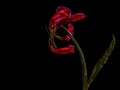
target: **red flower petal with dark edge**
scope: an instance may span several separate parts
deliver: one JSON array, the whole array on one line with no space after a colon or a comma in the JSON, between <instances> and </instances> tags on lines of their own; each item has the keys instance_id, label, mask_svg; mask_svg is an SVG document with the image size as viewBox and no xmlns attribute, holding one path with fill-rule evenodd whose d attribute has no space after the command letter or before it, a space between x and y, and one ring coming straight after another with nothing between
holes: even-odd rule
<instances>
[{"instance_id":1,"label":"red flower petal with dark edge","mask_svg":"<svg viewBox=\"0 0 120 90\"><path fill-rule=\"evenodd\" d=\"M58 25L57 24L62 20L67 19L65 18L70 18L71 14L71 10L69 8L62 6L58 6L60 7L57 7L55 15L52 17L49 23L49 28L50 30L54 30L54 27L55 29ZM56 27L56 25L57 25L57 26Z\"/></svg>"},{"instance_id":2,"label":"red flower petal with dark edge","mask_svg":"<svg viewBox=\"0 0 120 90\"><path fill-rule=\"evenodd\" d=\"M67 18L68 17L63 14L57 13L51 18L51 19L49 23L49 28L50 30L54 30L57 26L58 23L62 20Z\"/></svg>"},{"instance_id":3,"label":"red flower petal with dark edge","mask_svg":"<svg viewBox=\"0 0 120 90\"><path fill-rule=\"evenodd\" d=\"M76 21L86 18L86 15L82 13L75 13L77 14L73 14L70 18L71 18L71 21Z\"/></svg>"},{"instance_id":4,"label":"red flower petal with dark edge","mask_svg":"<svg viewBox=\"0 0 120 90\"><path fill-rule=\"evenodd\" d=\"M74 53L74 50L75 46L71 45L67 46L69 47L56 48L53 48L51 45L50 49L53 53L60 54L70 54Z\"/></svg>"},{"instance_id":5,"label":"red flower petal with dark edge","mask_svg":"<svg viewBox=\"0 0 120 90\"><path fill-rule=\"evenodd\" d=\"M68 25L68 29L71 34L75 33L74 32L74 27L70 22ZM69 35L66 35L65 39L66 41L70 41L71 39Z\"/></svg>"},{"instance_id":6,"label":"red flower petal with dark edge","mask_svg":"<svg viewBox=\"0 0 120 90\"><path fill-rule=\"evenodd\" d=\"M70 17L72 12L70 9L64 6L58 6L56 10L57 13L66 13L66 17L68 14L68 17Z\"/></svg>"},{"instance_id":7,"label":"red flower petal with dark edge","mask_svg":"<svg viewBox=\"0 0 120 90\"><path fill-rule=\"evenodd\" d=\"M74 32L74 27L70 22L68 25L68 29L72 35Z\"/></svg>"},{"instance_id":8,"label":"red flower petal with dark edge","mask_svg":"<svg viewBox=\"0 0 120 90\"><path fill-rule=\"evenodd\" d=\"M72 12L69 8L62 6L58 6L56 10L56 12L51 19L49 23L49 29L52 30L56 29L65 24L73 21L77 21L85 18L86 16L86 15L82 13L77 13L72 15L71 16Z\"/></svg>"}]
</instances>

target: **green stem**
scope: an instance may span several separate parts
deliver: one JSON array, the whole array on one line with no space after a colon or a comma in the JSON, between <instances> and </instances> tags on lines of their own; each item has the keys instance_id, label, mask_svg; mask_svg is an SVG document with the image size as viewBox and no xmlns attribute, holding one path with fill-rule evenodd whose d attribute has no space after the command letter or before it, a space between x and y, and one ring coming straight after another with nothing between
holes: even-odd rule
<instances>
[{"instance_id":1,"label":"green stem","mask_svg":"<svg viewBox=\"0 0 120 90\"><path fill-rule=\"evenodd\" d=\"M82 73L83 85L82 89L83 88L82 90L88 90L88 89L87 85L88 87L87 80L87 68L85 60L84 55L81 48L80 47L78 43L75 39L73 35L68 31L68 29L63 26L62 26L66 31L68 34L69 36L70 34L71 39L75 45L78 51L78 53L80 57L81 64L82 68Z\"/></svg>"}]
</instances>

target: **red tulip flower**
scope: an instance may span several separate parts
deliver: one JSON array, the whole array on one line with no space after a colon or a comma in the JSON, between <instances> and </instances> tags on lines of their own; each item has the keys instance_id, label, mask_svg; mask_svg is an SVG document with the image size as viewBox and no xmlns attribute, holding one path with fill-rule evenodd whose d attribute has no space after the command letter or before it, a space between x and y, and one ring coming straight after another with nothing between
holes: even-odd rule
<instances>
[{"instance_id":1,"label":"red tulip flower","mask_svg":"<svg viewBox=\"0 0 120 90\"><path fill-rule=\"evenodd\" d=\"M86 15L82 13L78 13L72 14L72 12L69 8L62 6L58 6L56 10L56 12L52 17L49 22L49 26L50 34L52 37L52 38L50 37L49 41L49 46L51 51L55 53L63 54L74 53L74 46L72 45L66 46L68 47L59 48L55 47L55 46L50 44L52 42L53 45L54 39L53 41L54 37L60 40L68 41L72 40L71 39L69 35L66 35L65 37L57 35L56 32L58 29L59 28L64 25L67 24L68 24L68 29L71 34L74 34L74 26L70 23L73 22L84 19L86 16Z\"/></svg>"}]
</instances>

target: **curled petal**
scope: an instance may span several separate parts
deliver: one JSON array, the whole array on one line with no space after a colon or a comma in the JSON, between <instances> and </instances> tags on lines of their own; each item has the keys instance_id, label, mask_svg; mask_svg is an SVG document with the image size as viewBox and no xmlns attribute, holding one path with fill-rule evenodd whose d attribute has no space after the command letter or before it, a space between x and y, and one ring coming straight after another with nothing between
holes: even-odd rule
<instances>
[{"instance_id":1,"label":"curled petal","mask_svg":"<svg viewBox=\"0 0 120 90\"><path fill-rule=\"evenodd\" d=\"M71 21L76 21L86 18L86 15L82 13L75 13L77 14L73 14L71 17Z\"/></svg>"},{"instance_id":2,"label":"curled petal","mask_svg":"<svg viewBox=\"0 0 120 90\"><path fill-rule=\"evenodd\" d=\"M56 10L57 13L63 13L67 15L69 18L71 15L72 11L68 8L64 6L58 6Z\"/></svg>"},{"instance_id":3,"label":"curled petal","mask_svg":"<svg viewBox=\"0 0 120 90\"><path fill-rule=\"evenodd\" d=\"M56 48L51 47L53 46L50 47L51 52L58 54L69 54L74 53L74 48L76 48L72 45L67 46L69 47Z\"/></svg>"},{"instance_id":4,"label":"curled petal","mask_svg":"<svg viewBox=\"0 0 120 90\"><path fill-rule=\"evenodd\" d=\"M74 27L70 22L68 25L68 29L71 34L75 33L74 32ZM72 38L68 35L66 35L65 39L66 41L70 41L71 39Z\"/></svg>"},{"instance_id":5,"label":"curled petal","mask_svg":"<svg viewBox=\"0 0 120 90\"><path fill-rule=\"evenodd\" d=\"M68 29L72 35L74 32L74 27L70 22L68 25Z\"/></svg>"},{"instance_id":6,"label":"curled petal","mask_svg":"<svg viewBox=\"0 0 120 90\"><path fill-rule=\"evenodd\" d=\"M67 18L67 16L63 14L57 13L51 18L51 19L49 23L49 28L50 30L54 30L57 26L58 23L62 20L66 18Z\"/></svg>"},{"instance_id":7,"label":"curled petal","mask_svg":"<svg viewBox=\"0 0 120 90\"><path fill-rule=\"evenodd\" d=\"M51 19L49 23L49 26L50 30L54 30L56 28L60 27L60 26L65 24L69 22L70 20L71 19L67 17L69 16L67 16L63 13L56 13Z\"/></svg>"},{"instance_id":8,"label":"curled petal","mask_svg":"<svg viewBox=\"0 0 120 90\"><path fill-rule=\"evenodd\" d=\"M67 23L71 16L71 10L69 8L62 6L58 6L56 10L56 12L50 20L49 24L49 28L50 30L54 30L55 28Z\"/></svg>"}]
</instances>

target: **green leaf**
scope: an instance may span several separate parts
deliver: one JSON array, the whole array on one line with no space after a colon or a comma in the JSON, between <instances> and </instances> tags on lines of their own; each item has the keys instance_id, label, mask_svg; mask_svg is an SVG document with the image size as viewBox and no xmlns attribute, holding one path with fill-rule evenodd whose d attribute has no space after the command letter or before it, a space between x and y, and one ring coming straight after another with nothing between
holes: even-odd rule
<instances>
[{"instance_id":1,"label":"green leaf","mask_svg":"<svg viewBox=\"0 0 120 90\"><path fill-rule=\"evenodd\" d=\"M98 61L94 67L91 75L88 80L88 88L92 83L93 81L100 71L105 63L109 60L108 59L112 52L115 46L115 37L113 34L112 37L113 37L111 42L108 48L109 49L106 49L105 53L103 55Z\"/></svg>"}]
</instances>

